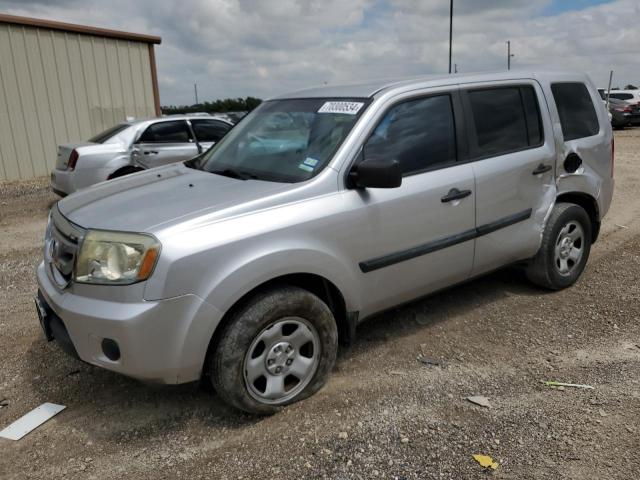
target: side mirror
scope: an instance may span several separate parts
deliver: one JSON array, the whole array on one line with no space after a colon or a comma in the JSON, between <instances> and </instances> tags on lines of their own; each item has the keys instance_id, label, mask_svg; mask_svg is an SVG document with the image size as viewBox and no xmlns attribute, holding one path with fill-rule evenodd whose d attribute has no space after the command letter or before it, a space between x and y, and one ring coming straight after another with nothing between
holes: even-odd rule
<instances>
[{"instance_id":1,"label":"side mirror","mask_svg":"<svg viewBox=\"0 0 640 480\"><path fill-rule=\"evenodd\" d=\"M398 160L367 160L365 159L354 167L349 175L351 186L357 188L396 188L402 185L402 172Z\"/></svg>"}]
</instances>

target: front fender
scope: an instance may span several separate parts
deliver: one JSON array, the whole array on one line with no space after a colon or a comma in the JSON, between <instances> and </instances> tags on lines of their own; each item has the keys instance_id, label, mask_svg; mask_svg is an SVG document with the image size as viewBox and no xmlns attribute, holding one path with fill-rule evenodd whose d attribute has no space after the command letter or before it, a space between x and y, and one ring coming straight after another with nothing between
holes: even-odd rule
<instances>
[{"instance_id":1,"label":"front fender","mask_svg":"<svg viewBox=\"0 0 640 480\"><path fill-rule=\"evenodd\" d=\"M360 311L360 296L357 288L358 282L353 271L348 268L345 262L330 254L322 251L300 248L274 251L238 265L233 265L222 275L217 276L211 283L207 291L202 293L204 299L219 310L226 312L239 300L248 293L263 284L276 278L291 274L313 274L324 278L334 284L343 296L348 311Z\"/></svg>"},{"instance_id":2,"label":"front fender","mask_svg":"<svg viewBox=\"0 0 640 480\"><path fill-rule=\"evenodd\" d=\"M257 287L269 281L285 275L304 273L318 275L333 283L343 295L347 309L353 311L360 310L361 294L354 269L349 268L350 262L331 251L325 250L313 245L311 241L304 245L291 245L291 241L273 242L277 247L271 248L251 242L250 246L231 245L206 250L184 257L170 245L164 246L160 261L156 268L145 289L145 299L150 300L169 298L189 293L194 293L222 312L226 312L242 297Z\"/></svg>"}]
</instances>

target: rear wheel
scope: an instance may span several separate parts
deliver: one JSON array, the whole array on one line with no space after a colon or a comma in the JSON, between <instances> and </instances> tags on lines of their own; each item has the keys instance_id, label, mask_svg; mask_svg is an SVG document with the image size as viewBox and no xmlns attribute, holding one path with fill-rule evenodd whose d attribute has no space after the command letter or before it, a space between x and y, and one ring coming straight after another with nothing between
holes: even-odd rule
<instances>
[{"instance_id":1,"label":"rear wheel","mask_svg":"<svg viewBox=\"0 0 640 480\"><path fill-rule=\"evenodd\" d=\"M538 252L527 267L526 273L529 279L534 283L543 287L554 290L563 289L575 283L583 271L589 256L592 236L592 226L589 216L583 208L577 205L568 203L559 203L554 206L544 231L541 245Z\"/></svg>"},{"instance_id":2,"label":"rear wheel","mask_svg":"<svg viewBox=\"0 0 640 480\"><path fill-rule=\"evenodd\" d=\"M226 402L243 411L259 414L273 414L284 406L308 397L319 390L324 384L335 362L337 350L337 327L333 316L327 305L314 295L300 288L286 286L273 289L257 295L236 312L222 331L211 358L211 381L216 391Z\"/></svg>"},{"instance_id":3,"label":"rear wheel","mask_svg":"<svg viewBox=\"0 0 640 480\"><path fill-rule=\"evenodd\" d=\"M126 167L120 168L120 169L111 174L108 178L109 180L117 178L134 173L144 170L141 168L132 166L128 166Z\"/></svg>"}]
</instances>

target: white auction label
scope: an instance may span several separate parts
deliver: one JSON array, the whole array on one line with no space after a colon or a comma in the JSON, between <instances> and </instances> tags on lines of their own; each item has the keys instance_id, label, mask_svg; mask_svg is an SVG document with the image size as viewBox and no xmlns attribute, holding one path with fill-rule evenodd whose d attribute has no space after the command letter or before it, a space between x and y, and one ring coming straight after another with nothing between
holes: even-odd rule
<instances>
[{"instance_id":1,"label":"white auction label","mask_svg":"<svg viewBox=\"0 0 640 480\"><path fill-rule=\"evenodd\" d=\"M330 101L324 103L317 113L332 113L343 114L356 115L364 104L363 102L334 101Z\"/></svg>"}]
</instances>

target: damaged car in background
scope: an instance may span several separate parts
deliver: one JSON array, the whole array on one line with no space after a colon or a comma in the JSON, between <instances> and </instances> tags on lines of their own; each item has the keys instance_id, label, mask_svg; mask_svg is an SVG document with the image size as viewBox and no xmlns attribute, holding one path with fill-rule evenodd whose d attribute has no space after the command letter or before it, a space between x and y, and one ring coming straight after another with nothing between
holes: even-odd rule
<instances>
[{"instance_id":1,"label":"damaged car in background","mask_svg":"<svg viewBox=\"0 0 640 480\"><path fill-rule=\"evenodd\" d=\"M187 115L123 122L93 137L86 142L67 144L58 146L56 164L50 179L52 190L60 196L64 196L97 183L152 168L190 159L204 152L222 138L234 126L230 119L213 117L207 114L197 116Z\"/></svg>"}]
</instances>

